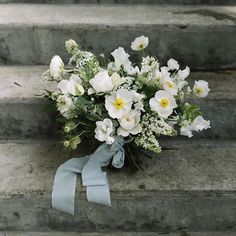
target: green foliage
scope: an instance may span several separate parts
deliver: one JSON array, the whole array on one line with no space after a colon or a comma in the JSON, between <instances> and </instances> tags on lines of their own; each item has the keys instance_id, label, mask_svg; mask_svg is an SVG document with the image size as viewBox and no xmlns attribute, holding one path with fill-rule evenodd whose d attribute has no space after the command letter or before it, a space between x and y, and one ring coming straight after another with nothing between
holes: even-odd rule
<instances>
[{"instance_id":1,"label":"green foliage","mask_svg":"<svg viewBox=\"0 0 236 236\"><path fill-rule=\"evenodd\" d=\"M180 113L180 117L181 116L183 120L193 121L197 116L202 115L202 111L201 113L199 106L195 105L192 105L188 103L183 104L185 105L180 105L179 109Z\"/></svg>"}]
</instances>

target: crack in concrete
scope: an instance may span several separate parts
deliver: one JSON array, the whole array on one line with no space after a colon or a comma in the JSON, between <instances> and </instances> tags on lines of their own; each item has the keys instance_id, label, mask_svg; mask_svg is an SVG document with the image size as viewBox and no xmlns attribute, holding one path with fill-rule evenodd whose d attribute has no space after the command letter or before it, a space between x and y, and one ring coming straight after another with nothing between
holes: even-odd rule
<instances>
[{"instance_id":1,"label":"crack in concrete","mask_svg":"<svg viewBox=\"0 0 236 236\"><path fill-rule=\"evenodd\" d=\"M235 22L236 22L236 17L229 15L225 13L216 12L211 10L203 9L197 9L199 10L183 11L174 12L174 14L195 14L207 17L212 17L217 20L229 20Z\"/></svg>"}]
</instances>

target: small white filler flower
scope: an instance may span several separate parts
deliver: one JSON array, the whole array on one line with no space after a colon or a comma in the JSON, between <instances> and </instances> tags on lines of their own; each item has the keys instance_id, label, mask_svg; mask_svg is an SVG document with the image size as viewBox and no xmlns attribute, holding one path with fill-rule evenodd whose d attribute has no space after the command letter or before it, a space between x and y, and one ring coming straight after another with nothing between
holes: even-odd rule
<instances>
[{"instance_id":1,"label":"small white filler flower","mask_svg":"<svg viewBox=\"0 0 236 236\"><path fill-rule=\"evenodd\" d=\"M107 118L106 118L102 121L98 121L96 122L96 126L97 126L95 130L95 138L100 141L103 142L105 141L108 145L111 145L114 141L114 137L111 136L114 130L113 129L113 124L111 120Z\"/></svg>"},{"instance_id":2,"label":"small white filler flower","mask_svg":"<svg viewBox=\"0 0 236 236\"><path fill-rule=\"evenodd\" d=\"M151 110L157 112L160 117L166 118L170 115L172 114L174 108L178 107L177 106L175 99L173 96L164 90L160 90L156 92L155 97L150 99L149 103Z\"/></svg>"},{"instance_id":3,"label":"small white filler flower","mask_svg":"<svg viewBox=\"0 0 236 236\"><path fill-rule=\"evenodd\" d=\"M195 81L195 83L193 87L193 93L198 97L206 97L208 94L210 90L208 84L208 82L203 80L198 80L200 81Z\"/></svg>"},{"instance_id":4,"label":"small white filler flower","mask_svg":"<svg viewBox=\"0 0 236 236\"><path fill-rule=\"evenodd\" d=\"M146 37L142 35L142 36L136 38L131 44L131 49L135 51L139 51L145 49L148 45L149 41L148 37Z\"/></svg>"}]
</instances>

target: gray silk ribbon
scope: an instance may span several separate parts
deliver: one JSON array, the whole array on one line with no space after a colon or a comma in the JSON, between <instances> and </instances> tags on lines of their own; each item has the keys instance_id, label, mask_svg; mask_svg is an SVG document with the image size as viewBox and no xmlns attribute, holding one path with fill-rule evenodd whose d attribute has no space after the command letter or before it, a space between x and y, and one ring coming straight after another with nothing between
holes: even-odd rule
<instances>
[{"instance_id":1,"label":"gray silk ribbon","mask_svg":"<svg viewBox=\"0 0 236 236\"><path fill-rule=\"evenodd\" d=\"M125 155L123 146L127 141L120 137L117 137L112 145L109 145L105 143L98 147L96 151L92 154L79 158L73 158L67 161L60 166L57 171L55 176L53 189L52 194L52 207L67 213L74 215L74 208L75 194L76 182L77 174L81 174L82 180L82 185L87 187L87 199L89 202L93 202L105 205L111 206L110 194L108 180L105 172L102 171L101 167L105 167L111 162L114 167L119 168L123 167Z\"/></svg>"}]
</instances>

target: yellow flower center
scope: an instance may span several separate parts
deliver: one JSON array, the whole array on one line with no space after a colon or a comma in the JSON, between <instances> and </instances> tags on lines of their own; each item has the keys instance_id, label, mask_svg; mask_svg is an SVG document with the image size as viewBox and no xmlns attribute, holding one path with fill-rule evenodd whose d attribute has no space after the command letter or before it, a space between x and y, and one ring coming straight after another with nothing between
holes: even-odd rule
<instances>
[{"instance_id":1,"label":"yellow flower center","mask_svg":"<svg viewBox=\"0 0 236 236\"><path fill-rule=\"evenodd\" d=\"M172 82L167 82L167 84L169 88L173 88L174 86Z\"/></svg>"},{"instance_id":2,"label":"yellow flower center","mask_svg":"<svg viewBox=\"0 0 236 236\"><path fill-rule=\"evenodd\" d=\"M139 47L141 49L145 48L144 47L144 44L140 44Z\"/></svg>"},{"instance_id":3,"label":"yellow flower center","mask_svg":"<svg viewBox=\"0 0 236 236\"><path fill-rule=\"evenodd\" d=\"M124 102L121 98L117 98L114 102L113 104L116 109L118 110L124 107Z\"/></svg>"},{"instance_id":4,"label":"yellow flower center","mask_svg":"<svg viewBox=\"0 0 236 236\"><path fill-rule=\"evenodd\" d=\"M196 92L197 94L201 94L203 92L202 88L198 87L197 89L196 87Z\"/></svg>"},{"instance_id":5,"label":"yellow flower center","mask_svg":"<svg viewBox=\"0 0 236 236\"><path fill-rule=\"evenodd\" d=\"M160 105L164 108L165 108L169 105L169 101L165 98L164 98L160 101Z\"/></svg>"}]
</instances>

